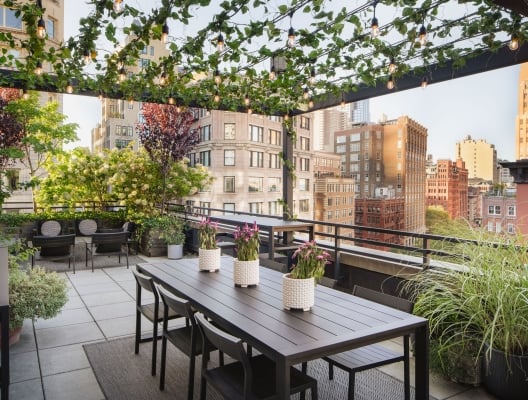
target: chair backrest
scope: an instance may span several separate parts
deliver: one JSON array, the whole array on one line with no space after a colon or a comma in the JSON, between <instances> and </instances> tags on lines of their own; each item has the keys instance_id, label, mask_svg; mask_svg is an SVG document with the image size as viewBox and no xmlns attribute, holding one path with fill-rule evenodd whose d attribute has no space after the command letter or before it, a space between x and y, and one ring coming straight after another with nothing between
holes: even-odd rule
<instances>
[{"instance_id":1,"label":"chair backrest","mask_svg":"<svg viewBox=\"0 0 528 400\"><path fill-rule=\"evenodd\" d=\"M138 306L141 305L141 290L142 288L154 294L155 303L159 303L159 295L152 278L148 276L141 273L135 269L132 269L132 272L135 278L137 283L136 288L136 303Z\"/></svg>"},{"instance_id":2,"label":"chair backrest","mask_svg":"<svg viewBox=\"0 0 528 400\"><path fill-rule=\"evenodd\" d=\"M59 236L62 230L62 226L60 222L55 220L50 220L42 222L39 225L39 231L41 236Z\"/></svg>"},{"instance_id":3,"label":"chair backrest","mask_svg":"<svg viewBox=\"0 0 528 400\"><path fill-rule=\"evenodd\" d=\"M129 236L129 232L118 231L120 232L102 233L95 233L91 236L92 244L97 246L97 252L101 253L108 252L117 252L121 250L122 245L126 245Z\"/></svg>"},{"instance_id":4,"label":"chair backrest","mask_svg":"<svg viewBox=\"0 0 528 400\"><path fill-rule=\"evenodd\" d=\"M412 313L414 305L414 303L408 300L395 296L394 296L374 290L357 285L355 285L353 289L353 295L373 301L377 303L391 307L405 312Z\"/></svg>"},{"instance_id":5,"label":"chair backrest","mask_svg":"<svg viewBox=\"0 0 528 400\"><path fill-rule=\"evenodd\" d=\"M177 314L190 319L193 326L197 325L196 324L191 306L189 301L182 298L176 296L164 288L163 286L155 284L159 294L165 306L165 310L171 309L175 311Z\"/></svg>"},{"instance_id":6,"label":"chair backrest","mask_svg":"<svg viewBox=\"0 0 528 400\"><path fill-rule=\"evenodd\" d=\"M43 256L57 256L68 255L72 250L75 243L75 234L68 234L70 235L48 236L32 236L32 243L33 247L40 247L40 254Z\"/></svg>"},{"instance_id":7,"label":"chair backrest","mask_svg":"<svg viewBox=\"0 0 528 400\"><path fill-rule=\"evenodd\" d=\"M203 356L205 361L209 361L209 352L215 349L227 354L235 360L240 362L244 368L245 374L244 391L251 390L252 372L249 360L244 348L242 340L218 328L208 321L202 313L194 313L195 317L202 334L203 342Z\"/></svg>"},{"instance_id":8,"label":"chair backrest","mask_svg":"<svg viewBox=\"0 0 528 400\"><path fill-rule=\"evenodd\" d=\"M93 219L84 219L80 221L78 221L77 228L78 234L85 236L90 236L95 233L97 232L97 222Z\"/></svg>"}]
</instances>

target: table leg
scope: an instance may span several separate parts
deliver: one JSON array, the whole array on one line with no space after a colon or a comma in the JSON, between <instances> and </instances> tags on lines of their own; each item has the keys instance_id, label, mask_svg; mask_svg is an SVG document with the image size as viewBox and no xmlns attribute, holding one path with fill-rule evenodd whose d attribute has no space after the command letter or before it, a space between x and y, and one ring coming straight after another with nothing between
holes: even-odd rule
<instances>
[{"instance_id":1,"label":"table leg","mask_svg":"<svg viewBox=\"0 0 528 400\"><path fill-rule=\"evenodd\" d=\"M428 326L426 325L416 329L415 334L415 382L416 394L415 396L416 400L429 400L429 367L428 363L429 343L429 337Z\"/></svg>"},{"instance_id":2,"label":"table leg","mask_svg":"<svg viewBox=\"0 0 528 400\"><path fill-rule=\"evenodd\" d=\"M269 254L269 260L274 260L275 251L274 234L274 230L272 229L270 229L268 233L268 242L269 244L268 248Z\"/></svg>"},{"instance_id":3,"label":"table leg","mask_svg":"<svg viewBox=\"0 0 528 400\"><path fill-rule=\"evenodd\" d=\"M290 400L290 381L289 366L287 365L285 360L279 360L276 364L276 385L277 399L286 400Z\"/></svg>"}]
</instances>

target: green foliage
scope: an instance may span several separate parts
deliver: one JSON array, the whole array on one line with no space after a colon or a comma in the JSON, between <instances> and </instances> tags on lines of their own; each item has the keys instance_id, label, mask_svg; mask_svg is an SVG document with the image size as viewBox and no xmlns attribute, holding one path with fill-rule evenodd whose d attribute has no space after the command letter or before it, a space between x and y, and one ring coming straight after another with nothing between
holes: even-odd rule
<instances>
[{"instance_id":1,"label":"green foliage","mask_svg":"<svg viewBox=\"0 0 528 400\"><path fill-rule=\"evenodd\" d=\"M142 219L140 223L142 231L149 230L154 230L159 231L159 238L163 240L168 244L184 244L186 238L185 233L185 225L183 220L178 217L165 215L163 216L154 217Z\"/></svg>"},{"instance_id":2,"label":"green foliage","mask_svg":"<svg viewBox=\"0 0 528 400\"><path fill-rule=\"evenodd\" d=\"M37 266L27 271L20 269L20 262L27 260L33 250L31 249L19 249L18 254L9 254L9 275L10 329L21 326L25 319L41 318L48 319L56 316L67 302L67 287L65 279L54 272L48 272L44 269Z\"/></svg>"}]
</instances>

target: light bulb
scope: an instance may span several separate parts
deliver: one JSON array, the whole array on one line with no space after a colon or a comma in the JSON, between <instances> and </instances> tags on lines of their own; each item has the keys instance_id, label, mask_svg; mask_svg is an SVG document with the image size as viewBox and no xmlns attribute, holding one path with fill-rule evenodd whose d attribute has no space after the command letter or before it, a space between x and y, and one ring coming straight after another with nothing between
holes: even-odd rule
<instances>
[{"instance_id":1,"label":"light bulb","mask_svg":"<svg viewBox=\"0 0 528 400\"><path fill-rule=\"evenodd\" d=\"M166 72L163 72L160 77L159 82L160 85L162 86L166 85L168 81Z\"/></svg>"},{"instance_id":2,"label":"light bulb","mask_svg":"<svg viewBox=\"0 0 528 400\"><path fill-rule=\"evenodd\" d=\"M46 35L46 25L44 20L42 17L38 20L37 27L37 37L41 39L44 39Z\"/></svg>"},{"instance_id":3,"label":"light bulb","mask_svg":"<svg viewBox=\"0 0 528 400\"><path fill-rule=\"evenodd\" d=\"M425 45L427 42L427 31L424 25L422 25L419 32L419 42L421 46L425 46Z\"/></svg>"},{"instance_id":4,"label":"light bulb","mask_svg":"<svg viewBox=\"0 0 528 400\"><path fill-rule=\"evenodd\" d=\"M22 96L24 100L28 100L29 98L29 94L27 89L23 89L23 96Z\"/></svg>"},{"instance_id":5,"label":"light bulb","mask_svg":"<svg viewBox=\"0 0 528 400\"><path fill-rule=\"evenodd\" d=\"M178 105L176 107L176 112L180 113L182 111L182 107Z\"/></svg>"},{"instance_id":6,"label":"light bulb","mask_svg":"<svg viewBox=\"0 0 528 400\"><path fill-rule=\"evenodd\" d=\"M222 81L222 79L220 73L218 69L216 69L215 72L214 77L214 81L216 85L219 85Z\"/></svg>"},{"instance_id":7,"label":"light bulb","mask_svg":"<svg viewBox=\"0 0 528 400\"><path fill-rule=\"evenodd\" d=\"M391 76L390 74L389 79L387 83L387 89L391 90L394 89L394 82L392 74Z\"/></svg>"},{"instance_id":8,"label":"light bulb","mask_svg":"<svg viewBox=\"0 0 528 400\"><path fill-rule=\"evenodd\" d=\"M312 98L310 98L308 103L308 107L311 108L315 107L314 106L314 103Z\"/></svg>"},{"instance_id":9,"label":"light bulb","mask_svg":"<svg viewBox=\"0 0 528 400\"><path fill-rule=\"evenodd\" d=\"M215 103L219 103L220 101L220 96L218 92L218 90L215 94L213 99Z\"/></svg>"},{"instance_id":10,"label":"light bulb","mask_svg":"<svg viewBox=\"0 0 528 400\"><path fill-rule=\"evenodd\" d=\"M42 73L42 63L41 61L37 61L36 64L34 71L35 74L37 75L41 75Z\"/></svg>"},{"instance_id":11,"label":"light bulb","mask_svg":"<svg viewBox=\"0 0 528 400\"><path fill-rule=\"evenodd\" d=\"M167 24L165 23L162 27L162 31L161 40L163 44L167 43L168 39L169 32L169 28Z\"/></svg>"},{"instance_id":12,"label":"light bulb","mask_svg":"<svg viewBox=\"0 0 528 400\"><path fill-rule=\"evenodd\" d=\"M126 71L124 67L121 67L119 71L118 80L121 83L125 81L126 79Z\"/></svg>"},{"instance_id":13,"label":"light bulb","mask_svg":"<svg viewBox=\"0 0 528 400\"><path fill-rule=\"evenodd\" d=\"M88 49L84 49L83 54L83 60L85 64L86 64L90 63L91 59L92 59L90 51Z\"/></svg>"},{"instance_id":14,"label":"light bulb","mask_svg":"<svg viewBox=\"0 0 528 400\"><path fill-rule=\"evenodd\" d=\"M389 74L393 74L396 70L396 66L395 61L393 57L391 57L388 69L389 73Z\"/></svg>"},{"instance_id":15,"label":"light bulb","mask_svg":"<svg viewBox=\"0 0 528 400\"><path fill-rule=\"evenodd\" d=\"M378 19L375 17L373 17L371 24L371 37L374 38L378 37L380 32L379 30L379 26Z\"/></svg>"},{"instance_id":16,"label":"light bulb","mask_svg":"<svg viewBox=\"0 0 528 400\"><path fill-rule=\"evenodd\" d=\"M341 97L341 101L340 103L341 107L345 107L346 102L345 104L344 94L342 94Z\"/></svg>"},{"instance_id":17,"label":"light bulb","mask_svg":"<svg viewBox=\"0 0 528 400\"><path fill-rule=\"evenodd\" d=\"M275 66L273 65L272 64L269 74L269 79L271 80L275 80L276 76Z\"/></svg>"},{"instance_id":18,"label":"light bulb","mask_svg":"<svg viewBox=\"0 0 528 400\"><path fill-rule=\"evenodd\" d=\"M134 101L134 99L133 98L129 98L128 101L129 105L133 105Z\"/></svg>"},{"instance_id":19,"label":"light bulb","mask_svg":"<svg viewBox=\"0 0 528 400\"><path fill-rule=\"evenodd\" d=\"M313 86L315 83L315 68L312 67L310 73L309 84Z\"/></svg>"},{"instance_id":20,"label":"light bulb","mask_svg":"<svg viewBox=\"0 0 528 400\"><path fill-rule=\"evenodd\" d=\"M219 32L216 43L218 52L222 52L224 50L225 44L224 38L222 34L220 33Z\"/></svg>"},{"instance_id":21,"label":"light bulb","mask_svg":"<svg viewBox=\"0 0 528 400\"><path fill-rule=\"evenodd\" d=\"M427 77L424 76L421 83L421 86L424 90L427 87L428 83Z\"/></svg>"},{"instance_id":22,"label":"light bulb","mask_svg":"<svg viewBox=\"0 0 528 400\"><path fill-rule=\"evenodd\" d=\"M244 99L244 103L246 107L250 105L250 100L248 96L246 95Z\"/></svg>"},{"instance_id":23,"label":"light bulb","mask_svg":"<svg viewBox=\"0 0 528 400\"><path fill-rule=\"evenodd\" d=\"M288 38L287 43L289 48L290 47L291 48L295 46L295 40L296 38L295 31L292 26L291 28L290 26L288 33Z\"/></svg>"},{"instance_id":24,"label":"light bulb","mask_svg":"<svg viewBox=\"0 0 528 400\"><path fill-rule=\"evenodd\" d=\"M251 115L252 114L252 110L253 109L249 108L247 110L248 115Z\"/></svg>"},{"instance_id":25,"label":"light bulb","mask_svg":"<svg viewBox=\"0 0 528 400\"><path fill-rule=\"evenodd\" d=\"M514 51L518 49L519 45L519 39L516 33L512 33L511 38L511 39L508 45L510 49L510 50Z\"/></svg>"},{"instance_id":26,"label":"light bulb","mask_svg":"<svg viewBox=\"0 0 528 400\"><path fill-rule=\"evenodd\" d=\"M121 6L122 0L114 0L113 8L115 12L117 12L121 11Z\"/></svg>"},{"instance_id":27,"label":"light bulb","mask_svg":"<svg viewBox=\"0 0 528 400\"><path fill-rule=\"evenodd\" d=\"M68 83L65 90L67 91L65 92L69 94L73 93L73 87L71 83L69 81Z\"/></svg>"},{"instance_id":28,"label":"light bulb","mask_svg":"<svg viewBox=\"0 0 528 400\"><path fill-rule=\"evenodd\" d=\"M168 102L170 105L174 105L175 104L175 100L172 96L168 98Z\"/></svg>"},{"instance_id":29,"label":"light bulb","mask_svg":"<svg viewBox=\"0 0 528 400\"><path fill-rule=\"evenodd\" d=\"M308 88L304 88L303 93L303 99L308 100L310 96L309 97L309 92Z\"/></svg>"}]
</instances>

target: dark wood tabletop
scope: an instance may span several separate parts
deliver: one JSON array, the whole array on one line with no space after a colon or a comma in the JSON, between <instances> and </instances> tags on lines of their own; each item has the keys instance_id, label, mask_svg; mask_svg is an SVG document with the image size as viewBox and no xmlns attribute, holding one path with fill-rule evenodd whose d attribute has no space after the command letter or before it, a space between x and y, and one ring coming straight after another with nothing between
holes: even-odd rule
<instances>
[{"instance_id":1,"label":"dark wood tabletop","mask_svg":"<svg viewBox=\"0 0 528 400\"><path fill-rule=\"evenodd\" d=\"M189 300L196 309L210 317L225 330L242 339L275 361L277 366L277 389L280 399L289 399L289 366L365 345L415 333L415 357L416 399L428 399L428 331L426 319L399 311L346 293L318 285L315 291L315 306L308 312L284 310L282 304L282 273L261 267L259 286L249 288L234 287L233 281L232 258L223 255L221 269L216 273L199 272L197 258L137 264L138 269L174 293Z\"/></svg>"}]
</instances>

